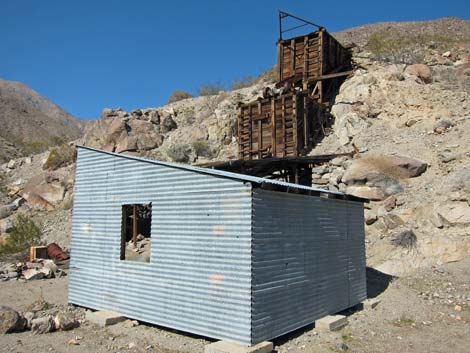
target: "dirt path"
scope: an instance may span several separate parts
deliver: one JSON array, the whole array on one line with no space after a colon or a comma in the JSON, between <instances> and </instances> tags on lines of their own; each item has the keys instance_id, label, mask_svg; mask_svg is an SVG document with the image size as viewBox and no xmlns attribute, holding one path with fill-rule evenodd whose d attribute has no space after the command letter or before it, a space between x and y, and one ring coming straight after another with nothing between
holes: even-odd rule
<instances>
[{"instance_id":1,"label":"dirt path","mask_svg":"<svg viewBox=\"0 0 470 353\"><path fill-rule=\"evenodd\" d=\"M368 286L369 294L380 299L381 303L374 309L352 311L348 312L349 325L340 331L329 333L317 332L312 325L275 340L275 349L278 353L331 352L398 352L402 353L443 352L465 353L470 351L470 258L463 261L428 270L402 278L392 278L370 269L368 271ZM85 322L79 328L69 332L57 332L41 335L34 335L29 332L4 335L0 336L0 352L36 353L47 352L155 352L159 353L192 352L203 352L205 344L211 342L206 339L142 323L135 326L129 321L103 329L99 329ZM43 298L47 305L46 311L66 310L68 277L27 282L11 281L0 283L0 305L6 305L22 311L28 310ZM69 345L68 341L75 339L80 345ZM75 309L83 314L84 309Z\"/></svg>"}]
</instances>

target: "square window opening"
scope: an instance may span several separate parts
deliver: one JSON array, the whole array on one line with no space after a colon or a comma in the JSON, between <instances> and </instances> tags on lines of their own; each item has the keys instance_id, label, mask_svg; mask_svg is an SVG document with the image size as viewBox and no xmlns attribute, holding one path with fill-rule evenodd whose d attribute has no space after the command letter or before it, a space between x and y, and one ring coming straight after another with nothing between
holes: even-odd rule
<instances>
[{"instance_id":1,"label":"square window opening","mask_svg":"<svg viewBox=\"0 0 470 353\"><path fill-rule=\"evenodd\" d=\"M120 258L121 260L142 262L150 262L151 231L152 209L152 203L146 204L130 204L122 205L122 218L121 241L121 253Z\"/></svg>"}]
</instances>

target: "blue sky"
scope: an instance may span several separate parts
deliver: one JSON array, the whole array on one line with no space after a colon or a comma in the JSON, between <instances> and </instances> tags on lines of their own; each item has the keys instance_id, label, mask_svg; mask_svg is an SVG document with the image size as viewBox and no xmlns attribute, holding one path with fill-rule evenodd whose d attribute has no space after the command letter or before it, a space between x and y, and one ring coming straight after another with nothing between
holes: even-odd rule
<instances>
[{"instance_id":1,"label":"blue sky","mask_svg":"<svg viewBox=\"0 0 470 353\"><path fill-rule=\"evenodd\" d=\"M470 19L470 6L468 1L445 1L434 7L429 1L304 1L271 0L239 1L210 0L206 1L153 1L43 0L3 0L0 5L2 16L0 23L0 77L25 83L76 116L83 118L98 118L103 107L121 107L126 110L163 105L172 91L179 89L194 93L201 84L218 81L228 86L234 79L247 75L257 75L272 66L276 59L275 43L278 36L277 9L281 9L325 26L331 32L369 23L386 21L422 20L453 16Z\"/></svg>"}]
</instances>

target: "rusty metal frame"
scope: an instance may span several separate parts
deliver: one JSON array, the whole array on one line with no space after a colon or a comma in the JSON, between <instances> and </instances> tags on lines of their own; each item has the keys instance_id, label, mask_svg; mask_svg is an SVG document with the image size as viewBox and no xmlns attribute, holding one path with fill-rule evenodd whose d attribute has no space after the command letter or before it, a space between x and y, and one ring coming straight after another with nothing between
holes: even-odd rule
<instances>
[{"instance_id":1,"label":"rusty metal frame","mask_svg":"<svg viewBox=\"0 0 470 353\"><path fill-rule=\"evenodd\" d=\"M283 40L283 33L284 33L306 26L311 26L315 27L319 29L323 29L324 27L320 25L314 23L291 14L281 10L278 10L279 14L279 40ZM283 20L288 17L292 18L300 22L301 22L301 24L285 29L283 27Z\"/></svg>"}]
</instances>

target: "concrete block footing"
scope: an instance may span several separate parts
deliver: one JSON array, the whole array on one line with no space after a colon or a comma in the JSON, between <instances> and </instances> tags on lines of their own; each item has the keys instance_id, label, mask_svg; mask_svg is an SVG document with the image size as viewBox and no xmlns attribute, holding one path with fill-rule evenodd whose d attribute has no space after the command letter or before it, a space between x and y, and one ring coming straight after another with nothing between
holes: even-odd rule
<instances>
[{"instance_id":1,"label":"concrete block footing","mask_svg":"<svg viewBox=\"0 0 470 353\"><path fill-rule=\"evenodd\" d=\"M218 341L207 345L206 344L204 352L207 353L268 353L272 352L273 348L273 342L265 341L249 347L230 342L224 341Z\"/></svg>"},{"instance_id":2,"label":"concrete block footing","mask_svg":"<svg viewBox=\"0 0 470 353\"><path fill-rule=\"evenodd\" d=\"M86 313L85 319L91 323L97 325L101 327L105 327L116 324L118 323L126 320L126 318L117 313L109 311L98 311L94 312L88 311Z\"/></svg>"},{"instance_id":3,"label":"concrete block footing","mask_svg":"<svg viewBox=\"0 0 470 353\"><path fill-rule=\"evenodd\" d=\"M329 315L315 321L315 328L322 331L333 331L338 330L342 328L348 324L348 321L346 316L342 315Z\"/></svg>"},{"instance_id":4,"label":"concrete block footing","mask_svg":"<svg viewBox=\"0 0 470 353\"><path fill-rule=\"evenodd\" d=\"M370 298L362 302L364 310L365 309L373 309L381 302L380 299L372 298Z\"/></svg>"}]
</instances>

